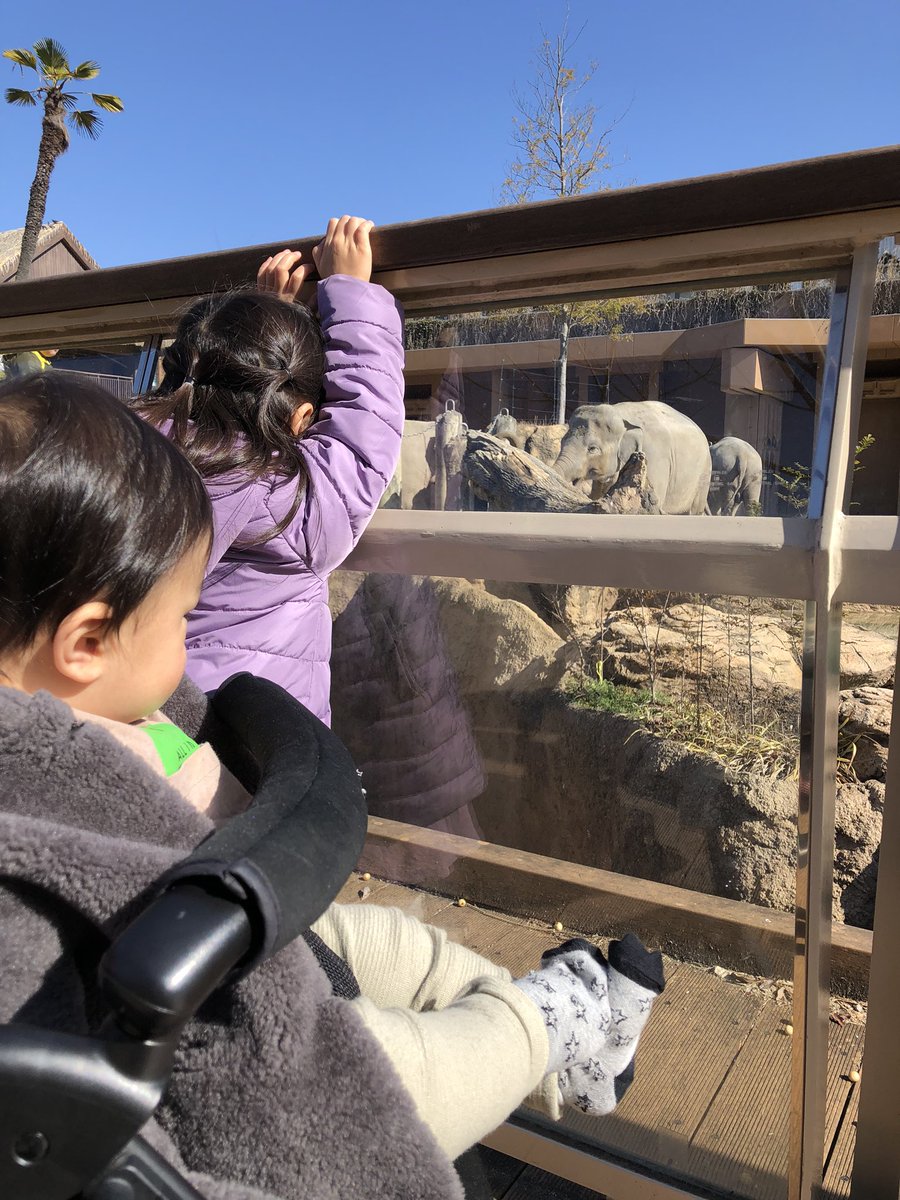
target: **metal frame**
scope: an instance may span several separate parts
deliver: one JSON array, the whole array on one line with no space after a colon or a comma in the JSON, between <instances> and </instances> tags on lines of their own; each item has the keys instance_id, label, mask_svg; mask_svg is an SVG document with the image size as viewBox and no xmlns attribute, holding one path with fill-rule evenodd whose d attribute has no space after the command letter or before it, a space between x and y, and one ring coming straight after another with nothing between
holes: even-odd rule
<instances>
[{"instance_id":1,"label":"metal frame","mask_svg":"<svg viewBox=\"0 0 900 1200\"><path fill-rule=\"evenodd\" d=\"M386 268L378 280L394 289L412 312L442 312L528 298L629 292L690 282L712 286L764 274L835 275L836 285L817 431L808 519L771 518L611 517L452 513L380 512L346 566L361 570L641 587L797 598L807 601L801 717L801 776L799 794L791 1149L787 1200L812 1200L821 1187L823 1147L841 605L848 600L900 605L900 518L845 516L879 238L900 227L899 150L848 157L844 174L855 198L842 210L834 160L647 189L632 189L614 201L561 202L383 230ZM251 250L99 273L80 279L10 285L0 292L0 346L12 348L52 333L53 344L149 335L141 368L154 361L159 339L194 292L245 278L259 251ZM900 982L900 806L900 756L890 756L870 990L870 1010L852 1194L854 1200L896 1200L900 1179L900 1057L893 1022ZM595 1155L515 1119L487 1140L497 1148L620 1200L702 1196ZM726 193L744 196L758 178L771 192L753 217L746 202L738 220L712 219ZM816 179L830 198L804 210L795 190L781 186L792 170L800 181ZM624 233L630 211L644 214L633 233ZM895 704L892 738L900 746L900 708ZM465 257L465 235L474 229L473 254ZM666 202L675 197L674 217L666 228Z\"/></svg>"},{"instance_id":2,"label":"metal frame","mask_svg":"<svg viewBox=\"0 0 900 1200\"><path fill-rule=\"evenodd\" d=\"M851 1187L852 1200L897 1200L900 1171L900 1139L897 1128L897 1089L900 1076L900 1046L896 1026L898 996L900 992L900 752L889 757L873 938L873 958L870 971L869 1008L866 1036L866 1066L860 1094L857 1137ZM900 683L895 683L890 741L893 746L900 746Z\"/></svg>"}]
</instances>

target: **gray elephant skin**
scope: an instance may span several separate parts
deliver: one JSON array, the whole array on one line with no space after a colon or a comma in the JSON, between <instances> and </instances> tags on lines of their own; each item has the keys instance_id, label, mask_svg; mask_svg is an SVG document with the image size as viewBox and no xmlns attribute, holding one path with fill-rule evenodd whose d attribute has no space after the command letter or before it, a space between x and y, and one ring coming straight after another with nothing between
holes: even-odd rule
<instances>
[{"instance_id":1,"label":"gray elephant skin","mask_svg":"<svg viewBox=\"0 0 900 1200\"><path fill-rule=\"evenodd\" d=\"M572 415L554 469L563 479L576 486L586 480L594 481L594 494L605 494L619 477L619 473L635 452L641 452L645 458L648 484L658 499L663 514L701 514L706 511L712 468L707 437L696 423L666 404L654 400L579 407Z\"/></svg>"},{"instance_id":2,"label":"gray elephant skin","mask_svg":"<svg viewBox=\"0 0 900 1200\"><path fill-rule=\"evenodd\" d=\"M761 456L751 444L739 438L729 436L722 439L710 447L712 474L707 511L713 515L749 515L759 506L761 492L763 468Z\"/></svg>"}]
</instances>

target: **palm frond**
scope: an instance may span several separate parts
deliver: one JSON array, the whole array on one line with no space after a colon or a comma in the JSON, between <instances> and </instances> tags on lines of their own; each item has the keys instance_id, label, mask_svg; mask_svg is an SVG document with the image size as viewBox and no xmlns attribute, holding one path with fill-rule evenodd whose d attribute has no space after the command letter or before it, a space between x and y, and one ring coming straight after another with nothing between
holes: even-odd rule
<instances>
[{"instance_id":1,"label":"palm frond","mask_svg":"<svg viewBox=\"0 0 900 1200\"><path fill-rule=\"evenodd\" d=\"M71 74L66 52L60 43L52 38L47 38L34 43L34 52L45 72L49 76L56 78Z\"/></svg>"},{"instance_id":2,"label":"palm frond","mask_svg":"<svg viewBox=\"0 0 900 1200\"><path fill-rule=\"evenodd\" d=\"M36 70L36 62L34 54L30 51L26 49L10 49L2 51L2 56L10 60L21 69L27 67Z\"/></svg>"},{"instance_id":3,"label":"palm frond","mask_svg":"<svg viewBox=\"0 0 900 1200\"><path fill-rule=\"evenodd\" d=\"M102 128L103 121L94 110L81 110L72 112L69 119L76 130L93 140L97 139Z\"/></svg>"},{"instance_id":4,"label":"palm frond","mask_svg":"<svg viewBox=\"0 0 900 1200\"><path fill-rule=\"evenodd\" d=\"M5 89L5 96L6 102L14 105L29 106L36 106L36 100L33 94L29 91L23 89L11 88Z\"/></svg>"},{"instance_id":5,"label":"palm frond","mask_svg":"<svg viewBox=\"0 0 900 1200\"><path fill-rule=\"evenodd\" d=\"M59 91L59 99L64 109L69 112L76 108L79 102L79 93L72 93L63 89Z\"/></svg>"},{"instance_id":6,"label":"palm frond","mask_svg":"<svg viewBox=\"0 0 900 1200\"><path fill-rule=\"evenodd\" d=\"M111 94L98 94L92 93L92 99L98 106L106 111L116 113L124 111L124 106L120 98Z\"/></svg>"},{"instance_id":7,"label":"palm frond","mask_svg":"<svg viewBox=\"0 0 900 1200\"><path fill-rule=\"evenodd\" d=\"M72 72L73 77L80 80L87 80L96 77L100 72L100 68L99 64L92 60L87 60L76 67Z\"/></svg>"}]
</instances>

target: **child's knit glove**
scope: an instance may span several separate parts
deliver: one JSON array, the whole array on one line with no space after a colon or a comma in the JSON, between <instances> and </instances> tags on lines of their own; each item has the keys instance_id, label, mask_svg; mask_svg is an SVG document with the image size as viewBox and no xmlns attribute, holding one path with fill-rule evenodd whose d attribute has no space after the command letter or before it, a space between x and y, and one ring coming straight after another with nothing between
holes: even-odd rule
<instances>
[{"instance_id":1,"label":"child's knit glove","mask_svg":"<svg viewBox=\"0 0 900 1200\"><path fill-rule=\"evenodd\" d=\"M581 938L571 940L543 954L540 969L515 982L536 1004L544 1017L550 1049L547 1071L559 1073L560 1102L572 1104L593 1115L611 1113L634 1077L633 1061L638 1039L647 1020L655 997L665 988L661 953L648 951L632 933L623 939L609 943L609 962L599 949Z\"/></svg>"}]
</instances>

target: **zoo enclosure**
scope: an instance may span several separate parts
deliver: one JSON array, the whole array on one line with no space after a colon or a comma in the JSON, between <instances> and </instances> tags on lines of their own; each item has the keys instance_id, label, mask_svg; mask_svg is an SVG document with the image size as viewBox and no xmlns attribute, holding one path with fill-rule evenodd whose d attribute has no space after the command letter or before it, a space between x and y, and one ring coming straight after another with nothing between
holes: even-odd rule
<instances>
[{"instance_id":1,"label":"zoo enclosure","mask_svg":"<svg viewBox=\"0 0 900 1200\"><path fill-rule=\"evenodd\" d=\"M797 816L798 858L793 936L795 1000L791 1069L791 1149L788 1200L808 1200L821 1185L824 1131L837 724L838 670L842 604L900 605L900 524L896 516L849 516L848 499L880 242L900 228L900 149L890 149L387 228L376 233L377 280L399 295L409 315L448 314L497 305L527 306L788 280L833 280L830 316L817 404L806 517L712 518L385 511L375 517L351 564L356 570L387 573L785 598L805 603ZM268 246L22 284L0 289L0 352L45 345L80 347L143 342L135 386L147 386L158 347L190 297L252 278L259 260L278 247ZM895 1200L900 1182L900 1060L893 1022L900 982L900 765L889 767L869 983L869 1014L852 1195L860 1200ZM502 1144L561 1175L579 1179L614 1197L700 1195L687 1184L666 1180L665 1173L588 1154L568 1137L519 1125ZM382 829L373 823L375 840L402 848L428 843L423 867L407 856L396 877L420 885L439 852L441 835ZM447 839L448 856L482 862L484 879L504 872L487 851ZM671 911L656 904L660 935L686 918L669 893ZM632 887L636 900L651 888Z\"/></svg>"}]
</instances>

